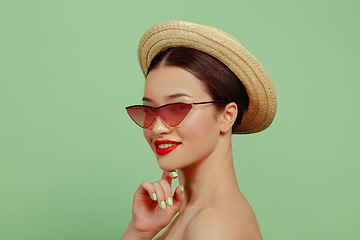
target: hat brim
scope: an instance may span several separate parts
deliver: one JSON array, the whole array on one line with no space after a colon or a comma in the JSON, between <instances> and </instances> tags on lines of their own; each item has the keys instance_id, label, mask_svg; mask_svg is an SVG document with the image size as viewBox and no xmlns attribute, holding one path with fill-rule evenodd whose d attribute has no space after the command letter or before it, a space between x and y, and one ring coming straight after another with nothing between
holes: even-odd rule
<instances>
[{"instance_id":1,"label":"hat brim","mask_svg":"<svg viewBox=\"0 0 360 240\"><path fill-rule=\"evenodd\" d=\"M153 58L160 52L170 47L175 47L179 46L193 48L206 53L214 57L226 65L229 69L233 71L243 84L249 97L249 105L248 110L244 115L241 124L232 133L245 134L259 132L267 128L272 122L276 113L277 103L275 89L269 76L262 64L243 47L234 37L223 31L214 27L182 21L166 21L156 24L146 31L139 42L138 51L138 57L140 66L145 77L147 76L147 71Z\"/></svg>"}]
</instances>

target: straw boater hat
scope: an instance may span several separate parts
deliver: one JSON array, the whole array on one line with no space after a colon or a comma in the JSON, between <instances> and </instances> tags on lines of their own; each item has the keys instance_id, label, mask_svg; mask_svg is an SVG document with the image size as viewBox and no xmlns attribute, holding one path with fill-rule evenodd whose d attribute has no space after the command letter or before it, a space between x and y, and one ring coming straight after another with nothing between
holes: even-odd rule
<instances>
[{"instance_id":1,"label":"straw boater hat","mask_svg":"<svg viewBox=\"0 0 360 240\"><path fill-rule=\"evenodd\" d=\"M270 78L265 69L258 60L249 53L235 38L223 31L214 27L182 21L166 21L154 25L142 36L138 48L138 57L141 69L146 78L148 68L153 58L160 52L167 48L181 46L196 49L206 53L214 57L226 65L229 69L233 71L243 84L249 97L249 106L248 110L244 115L241 124L232 133L242 134L259 132L265 129L270 125L274 118L277 104L275 90Z\"/></svg>"}]
</instances>

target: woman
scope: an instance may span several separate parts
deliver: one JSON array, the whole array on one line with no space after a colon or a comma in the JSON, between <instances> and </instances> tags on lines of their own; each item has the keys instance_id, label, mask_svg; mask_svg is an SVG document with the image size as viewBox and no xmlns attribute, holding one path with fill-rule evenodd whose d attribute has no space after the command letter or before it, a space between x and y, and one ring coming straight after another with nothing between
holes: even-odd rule
<instances>
[{"instance_id":1,"label":"woman","mask_svg":"<svg viewBox=\"0 0 360 240\"><path fill-rule=\"evenodd\" d=\"M146 78L143 104L127 107L128 114L144 131L144 135L155 154L159 165L163 172L161 180L153 183L144 180L135 193L133 204L133 217L122 239L151 239L161 230L170 224L157 239L262 239L254 212L239 189L234 171L231 141L231 135L235 133L252 133L262 131L270 125L274 117L276 109L276 98L274 89L270 79L262 65L238 42L231 36L217 28L180 21L167 21L155 25L146 32L140 42L138 52L140 65ZM180 183L173 194L171 188L172 180L178 177Z\"/></svg>"}]
</instances>

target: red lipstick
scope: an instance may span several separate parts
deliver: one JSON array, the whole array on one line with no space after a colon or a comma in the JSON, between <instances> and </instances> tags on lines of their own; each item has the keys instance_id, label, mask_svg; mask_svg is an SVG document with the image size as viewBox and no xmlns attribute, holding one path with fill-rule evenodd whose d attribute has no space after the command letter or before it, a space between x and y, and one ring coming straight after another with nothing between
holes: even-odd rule
<instances>
[{"instance_id":1,"label":"red lipstick","mask_svg":"<svg viewBox=\"0 0 360 240\"><path fill-rule=\"evenodd\" d=\"M167 154L171 152L178 147L181 143L176 141L168 140L156 140L154 143L156 147L156 153L159 155L163 155Z\"/></svg>"}]
</instances>

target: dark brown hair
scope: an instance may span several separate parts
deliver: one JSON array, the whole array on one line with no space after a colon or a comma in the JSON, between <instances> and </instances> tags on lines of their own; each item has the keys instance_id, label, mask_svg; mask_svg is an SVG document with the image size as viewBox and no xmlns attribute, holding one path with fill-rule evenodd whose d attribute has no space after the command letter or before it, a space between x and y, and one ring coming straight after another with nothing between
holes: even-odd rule
<instances>
[{"instance_id":1,"label":"dark brown hair","mask_svg":"<svg viewBox=\"0 0 360 240\"><path fill-rule=\"evenodd\" d=\"M215 104L218 110L223 109L229 102L235 102L238 107L238 113L237 118L233 126L233 130L240 125L243 115L247 111L249 103L249 98L243 85L237 76L227 67L221 62L215 58L201 51L195 49L183 47L172 47L165 50L156 55L152 61L148 69L148 73L153 69L160 66L176 66L184 69L195 75L198 78L204 83L212 99L220 102Z\"/></svg>"}]
</instances>

